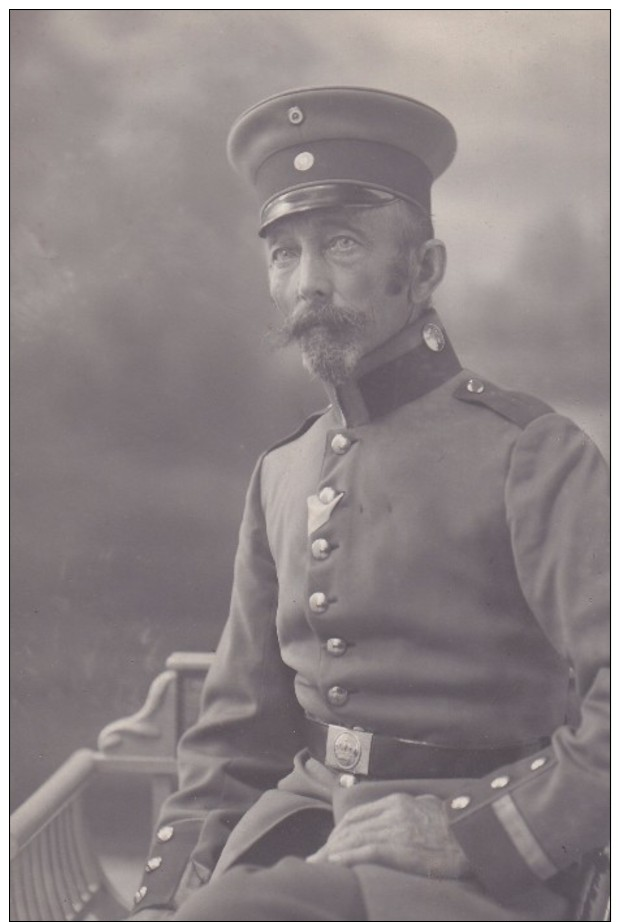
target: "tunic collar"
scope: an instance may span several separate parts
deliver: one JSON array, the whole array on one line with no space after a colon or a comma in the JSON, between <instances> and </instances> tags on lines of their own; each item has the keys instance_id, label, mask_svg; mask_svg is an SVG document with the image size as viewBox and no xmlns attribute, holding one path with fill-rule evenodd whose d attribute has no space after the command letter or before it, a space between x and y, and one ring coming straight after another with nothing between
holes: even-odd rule
<instances>
[{"instance_id":1,"label":"tunic collar","mask_svg":"<svg viewBox=\"0 0 620 922\"><path fill-rule=\"evenodd\" d=\"M429 310L395 336L361 359L355 377L334 388L327 384L331 403L341 413L345 426L363 425L423 396L459 373L461 366L436 311Z\"/></svg>"}]
</instances>

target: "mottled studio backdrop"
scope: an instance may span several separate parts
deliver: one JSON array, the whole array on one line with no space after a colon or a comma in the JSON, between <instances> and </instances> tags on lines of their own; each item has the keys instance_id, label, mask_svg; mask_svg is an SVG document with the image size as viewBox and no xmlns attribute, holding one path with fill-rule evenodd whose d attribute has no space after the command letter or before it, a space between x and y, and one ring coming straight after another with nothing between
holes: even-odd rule
<instances>
[{"instance_id":1,"label":"mottled studio backdrop","mask_svg":"<svg viewBox=\"0 0 620 922\"><path fill-rule=\"evenodd\" d=\"M295 357L273 352L265 333L272 319L255 228L254 203L227 166L224 147L228 127L239 112L269 93L312 83L358 83L412 95L442 110L456 125L460 147L455 163L435 188L437 234L447 242L450 272L435 301L466 364L506 385L532 391L575 416L606 452L608 378L608 11L199 11L29 10L12 12L13 301L12 314L12 503L13 756L15 801L19 801L79 745L92 745L102 723L135 709L169 651L214 646L227 608L233 552L247 479L257 454L324 402L320 388L307 381Z\"/></svg>"}]
</instances>

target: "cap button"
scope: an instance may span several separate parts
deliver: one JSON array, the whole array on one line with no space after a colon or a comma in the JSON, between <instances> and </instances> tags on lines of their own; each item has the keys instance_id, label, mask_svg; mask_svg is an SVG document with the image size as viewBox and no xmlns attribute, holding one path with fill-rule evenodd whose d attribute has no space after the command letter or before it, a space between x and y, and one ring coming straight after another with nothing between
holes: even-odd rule
<instances>
[{"instance_id":1,"label":"cap button","mask_svg":"<svg viewBox=\"0 0 620 922\"><path fill-rule=\"evenodd\" d=\"M290 123L295 125L299 125L303 122L305 117L303 112L300 107L296 106L292 106L288 111L288 118Z\"/></svg>"},{"instance_id":2,"label":"cap button","mask_svg":"<svg viewBox=\"0 0 620 922\"><path fill-rule=\"evenodd\" d=\"M309 151L302 151L295 156L293 163L295 169L304 172L310 169L314 165L315 159L313 154Z\"/></svg>"}]
</instances>

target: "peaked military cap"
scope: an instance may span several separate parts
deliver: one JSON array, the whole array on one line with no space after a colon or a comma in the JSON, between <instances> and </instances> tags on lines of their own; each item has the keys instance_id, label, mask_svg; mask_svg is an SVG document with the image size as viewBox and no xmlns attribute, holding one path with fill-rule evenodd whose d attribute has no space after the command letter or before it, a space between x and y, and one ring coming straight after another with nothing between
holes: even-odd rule
<instances>
[{"instance_id":1,"label":"peaked military cap","mask_svg":"<svg viewBox=\"0 0 620 922\"><path fill-rule=\"evenodd\" d=\"M228 154L231 164L258 192L260 203L260 232L262 236L273 221L286 215L315 208L346 204L378 205L397 197L412 202L430 214L430 191L432 183L450 164L456 151L456 135L451 123L436 110L411 98L383 91L353 87L316 87L289 91L268 98L244 112L232 127L228 141Z\"/></svg>"}]
</instances>

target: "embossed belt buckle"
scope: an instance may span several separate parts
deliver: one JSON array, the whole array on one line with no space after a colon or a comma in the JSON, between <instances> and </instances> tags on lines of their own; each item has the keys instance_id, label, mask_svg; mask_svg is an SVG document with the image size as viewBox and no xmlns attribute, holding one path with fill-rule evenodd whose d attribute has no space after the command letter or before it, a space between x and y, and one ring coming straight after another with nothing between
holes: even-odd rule
<instances>
[{"instance_id":1,"label":"embossed belt buckle","mask_svg":"<svg viewBox=\"0 0 620 922\"><path fill-rule=\"evenodd\" d=\"M369 732L330 724L328 728L326 746L325 766L336 769L363 775L368 775L370 754L373 734Z\"/></svg>"}]
</instances>

